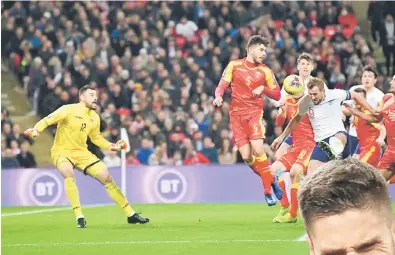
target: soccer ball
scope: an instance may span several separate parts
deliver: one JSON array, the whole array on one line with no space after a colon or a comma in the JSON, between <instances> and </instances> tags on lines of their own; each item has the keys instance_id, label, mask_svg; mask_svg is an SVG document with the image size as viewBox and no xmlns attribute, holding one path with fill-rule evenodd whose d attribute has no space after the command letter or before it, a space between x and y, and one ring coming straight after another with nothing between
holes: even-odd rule
<instances>
[{"instance_id":1,"label":"soccer ball","mask_svg":"<svg viewBox=\"0 0 395 255\"><path fill-rule=\"evenodd\" d=\"M283 87L286 92L290 95L295 95L305 91L305 89L304 84L301 78L297 75L290 75L284 80L283 85Z\"/></svg>"}]
</instances>

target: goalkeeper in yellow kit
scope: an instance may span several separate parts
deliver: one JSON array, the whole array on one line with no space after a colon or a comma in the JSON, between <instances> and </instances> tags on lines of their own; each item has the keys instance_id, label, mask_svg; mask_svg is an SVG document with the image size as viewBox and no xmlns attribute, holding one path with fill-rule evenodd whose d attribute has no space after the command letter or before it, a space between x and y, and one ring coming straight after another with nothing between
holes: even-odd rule
<instances>
[{"instance_id":1,"label":"goalkeeper in yellow kit","mask_svg":"<svg viewBox=\"0 0 395 255\"><path fill-rule=\"evenodd\" d=\"M82 228L86 228L86 222L81 208L78 190L76 184L73 170L75 168L96 179L104 185L109 195L126 214L128 223L133 224L139 223L143 224L149 222L149 219L142 217L134 211L119 188L114 182L105 165L93 154L87 148L87 137L89 137L94 144L103 149L108 150L119 151L126 148L126 144L122 139L116 143L111 143L102 137L100 133L100 118L95 110L97 106L97 98L96 91L88 85L81 87L79 92L80 102L75 104L64 105L54 112L41 120L32 128L25 131L25 135L33 138L38 136L44 129L53 124L57 124L57 131L55 137L54 143L51 149L51 157L56 167L64 177L65 190L77 219L77 227Z\"/></svg>"}]
</instances>

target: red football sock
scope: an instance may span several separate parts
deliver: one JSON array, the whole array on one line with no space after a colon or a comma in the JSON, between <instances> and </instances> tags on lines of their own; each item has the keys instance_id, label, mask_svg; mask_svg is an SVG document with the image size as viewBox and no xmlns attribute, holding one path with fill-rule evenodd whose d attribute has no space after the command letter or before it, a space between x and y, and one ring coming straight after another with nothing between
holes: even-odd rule
<instances>
[{"instance_id":1,"label":"red football sock","mask_svg":"<svg viewBox=\"0 0 395 255\"><path fill-rule=\"evenodd\" d=\"M292 184L291 193L291 199L290 214L293 218L297 217L298 204L297 195L298 190L299 186L299 183L294 183Z\"/></svg>"},{"instance_id":2,"label":"red football sock","mask_svg":"<svg viewBox=\"0 0 395 255\"><path fill-rule=\"evenodd\" d=\"M261 177L263 185L264 185L264 193L267 194L271 194L271 186L274 181L274 176L271 174L270 169L269 162L265 153L263 156L256 157L254 162L252 163L252 167L255 172Z\"/></svg>"},{"instance_id":3,"label":"red football sock","mask_svg":"<svg viewBox=\"0 0 395 255\"><path fill-rule=\"evenodd\" d=\"M281 200L280 201L281 208L287 208L289 207L289 203L288 198L286 192L285 183L283 179L283 178L280 177L279 180L279 184L282 190L283 194L283 196Z\"/></svg>"}]
</instances>

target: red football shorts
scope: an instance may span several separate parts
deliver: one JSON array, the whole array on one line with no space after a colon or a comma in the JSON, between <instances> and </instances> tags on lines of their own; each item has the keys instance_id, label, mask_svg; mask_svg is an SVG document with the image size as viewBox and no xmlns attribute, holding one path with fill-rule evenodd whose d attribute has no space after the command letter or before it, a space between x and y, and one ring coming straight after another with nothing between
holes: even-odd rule
<instances>
[{"instance_id":1,"label":"red football shorts","mask_svg":"<svg viewBox=\"0 0 395 255\"><path fill-rule=\"evenodd\" d=\"M265 138L265 128L263 124L263 111L256 113L251 113L243 115L234 115L230 114L230 123L234 138L234 141L237 147L239 148L244 145L249 143L250 140L263 139Z\"/></svg>"},{"instance_id":2,"label":"red football shorts","mask_svg":"<svg viewBox=\"0 0 395 255\"><path fill-rule=\"evenodd\" d=\"M390 171L395 172L395 149L391 148L387 148L384 154L380 160L377 167L379 169L386 169Z\"/></svg>"},{"instance_id":3,"label":"red football shorts","mask_svg":"<svg viewBox=\"0 0 395 255\"><path fill-rule=\"evenodd\" d=\"M306 170L310 160L310 158L315 146L315 143L311 142L306 142L294 147L293 147L279 159L277 160L280 162L285 166L287 171L291 169L294 164L298 164L300 165Z\"/></svg>"},{"instance_id":4,"label":"red football shorts","mask_svg":"<svg viewBox=\"0 0 395 255\"><path fill-rule=\"evenodd\" d=\"M374 143L376 144L371 147L360 148L359 159L364 162L367 163L376 168L380 160L381 153L381 149L379 145L380 144Z\"/></svg>"}]
</instances>

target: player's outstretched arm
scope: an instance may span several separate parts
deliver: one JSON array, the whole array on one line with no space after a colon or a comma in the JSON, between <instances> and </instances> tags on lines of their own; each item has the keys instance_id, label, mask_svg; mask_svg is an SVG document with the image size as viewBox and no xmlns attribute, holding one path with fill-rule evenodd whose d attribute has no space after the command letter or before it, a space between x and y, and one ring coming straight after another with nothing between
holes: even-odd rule
<instances>
[{"instance_id":1,"label":"player's outstretched arm","mask_svg":"<svg viewBox=\"0 0 395 255\"><path fill-rule=\"evenodd\" d=\"M351 97L356 103L361 105L364 109L368 110L371 114L375 115L379 115L379 114L376 110L371 107L364 97L360 95L360 94L353 91L350 91Z\"/></svg>"},{"instance_id":2,"label":"player's outstretched arm","mask_svg":"<svg viewBox=\"0 0 395 255\"><path fill-rule=\"evenodd\" d=\"M120 151L123 149L126 149L126 142L122 140L120 140L116 143L112 143L107 140L101 135L100 130L100 122L98 119L97 124L93 130L88 135L92 142L93 143L100 148L105 150Z\"/></svg>"},{"instance_id":3,"label":"player's outstretched arm","mask_svg":"<svg viewBox=\"0 0 395 255\"><path fill-rule=\"evenodd\" d=\"M351 112L347 109L348 108L343 105L342 106L342 113L346 116L351 116L352 115Z\"/></svg>"},{"instance_id":4,"label":"player's outstretched arm","mask_svg":"<svg viewBox=\"0 0 395 255\"><path fill-rule=\"evenodd\" d=\"M267 68L264 70L265 74L265 83L266 87L264 88L263 93L268 97L272 99L277 101L280 100L281 96L281 90L279 85L271 69Z\"/></svg>"},{"instance_id":5,"label":"player's outstretched arm","mask_svg":"<svg viewBox=\"0 0 395 255\"><path fill-rule=\"evenodd\" d=\"M364 113L354 108L347 104L344 104L344 105L351 113L351 114L356 116L362 119L372 123L379 123L382 121L383 117L380 113L380 115L373 115L368 113Z\"/></svg>"},{"instance_id":6,"label":"player's outstretched arm","mask_svg":"<svg viewBox=\"0 0 395 255\"><path fill-rule=\"evenodd\" d=\"M380 134L376 141L379 145L383 147L384 146L385 146L386 130L386 129L383 123L380 123Z\"/></svg>"},{"instance_id":7,"label":"player's outstretched arm","mask_svg":"<svg viewBox=\"0 0 395 255\"><path fill-rule=\"evenodd\" d=\"M27 129L24 133L27 136L33 138L37 137L38 135L48 127L61 121L70 113L70 106L68 105L64 105L52 113L45 117L35 124L36 125L32 128Z\"/></svg>"},{"instance_id":8,"label":"player's outstretched arm","mask_svg":"<svg viewBox=\"0 0 395 255\"><path fill-rule=\"evenodd\" d=\"M263 93L264 94L269 98L277 101L281 99L281 90L278 84L277 84L275 88L274 89L270 89L266 87L264 88Z\"/></svg>"},{"instance_id":9,"label":"player's outstretched arm","mask_svg":"<svg viewBox=\"0 0 395 255\"><path fill-rule=\"evenodd\" d=\"M276 118L276 126L283 126L285 122L286 118L286 111L285 107L287 107L283 104L284 105L281 105Z\"/></svg>"},{"instance_id":10,"label":"player's outstretched arm","mask_svg":"<svg viewBox=\"0 0 395 255\"><path fill-rule=\"evenodd\" d=\"M226 68L223 73L220 81L215 91L215 98L213 102L214 105L218 107L219 107L222 105L223 99L223 95L225 91L229 86L232 81L233 77L233 62L230 62Z\"/></svg>"}]
</instances>

